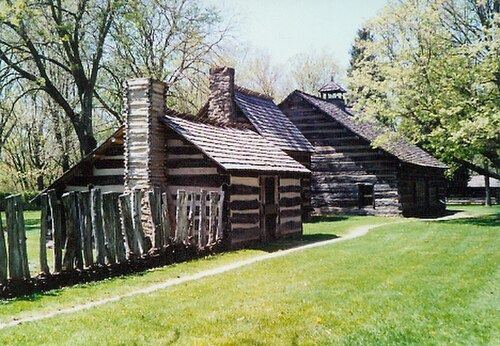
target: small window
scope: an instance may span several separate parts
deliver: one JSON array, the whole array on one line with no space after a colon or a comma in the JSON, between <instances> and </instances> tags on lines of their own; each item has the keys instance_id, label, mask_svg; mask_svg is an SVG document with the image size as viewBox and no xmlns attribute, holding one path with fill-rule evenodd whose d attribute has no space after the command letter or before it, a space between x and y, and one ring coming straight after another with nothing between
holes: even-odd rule
<instances>
[{"instance_id":1,"label":"small window","mask_svg":"<svg viewBox=\"0 0 500 346\"><path fill-rule=\"evenodd\" d=\"M370 206L374 207L374 185L372 184L362 184L358 185L358 203L360 208Z\"/></svg>"}]
</instances>

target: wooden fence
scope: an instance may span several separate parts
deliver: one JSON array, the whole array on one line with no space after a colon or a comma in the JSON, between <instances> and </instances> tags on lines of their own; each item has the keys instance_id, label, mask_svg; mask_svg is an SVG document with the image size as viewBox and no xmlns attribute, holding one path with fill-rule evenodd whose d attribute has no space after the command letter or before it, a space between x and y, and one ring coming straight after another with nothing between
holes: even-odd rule
<instances>
[{"instance_id":1,"label":"wooden fence","mask_svg":"<svg viewBox=\"0 0 500 346\"><path fill-rule=\"evenodd\" d=\"M40 196L41 212L39 247L39 258L40 272L37 279L45 279L69 272L81 272L98 268L112 267L163 255L167 252L190 248L195 253L202 253L213 248L223 240L223 209L224 193L216 191L193 192L182 190L177 191L176 204L168 203L168 196L157 188L145 192L138 189L126 194L110 193L103 193L97 188L90 191L65 193L59 200L54 190ZM21 198L17 195L6 198L6 223L7 243L0 216L0 286L4 288L13 283L31 281ZM47 239L52 239L53 263L49 265L47 249ZM175 219L171 219L169 207L176 207ZM145 234L144 224L151 230L151 234Z\"/></svg>"}]
</instances>

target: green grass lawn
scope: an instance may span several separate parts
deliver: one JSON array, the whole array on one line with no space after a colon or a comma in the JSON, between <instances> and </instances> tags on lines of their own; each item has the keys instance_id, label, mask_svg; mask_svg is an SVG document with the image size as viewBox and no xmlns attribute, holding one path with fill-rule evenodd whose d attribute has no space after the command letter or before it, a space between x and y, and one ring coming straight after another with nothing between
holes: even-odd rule
<instances>
[{"instance_id":1,"label":"green grass lawn","mask_svg":"<svg viewBox=\"0 0 500 346\"><path fill-rule=\"evenodd\" d=\"M470 219L435 222L412 220L400 224L403 219L376 217L333 217L305 225L305 241L325 239L344 234L350 229L369 224L385 224L363 237L300 252L254 264L229 272L176 286L146 295L140 295L84 311L0 330L0 344L162 344L330 344L500 344L500 296L498 292L499 278L500 208L461 207L477 217ZM149 285L258 255L294 242L259 249L243 250L153 270L140 274L72 287L30 297L0 302L0 322L71 306L138 289ZM37 238L35 225L27 236Z\"/></svg>"}]
</instances>

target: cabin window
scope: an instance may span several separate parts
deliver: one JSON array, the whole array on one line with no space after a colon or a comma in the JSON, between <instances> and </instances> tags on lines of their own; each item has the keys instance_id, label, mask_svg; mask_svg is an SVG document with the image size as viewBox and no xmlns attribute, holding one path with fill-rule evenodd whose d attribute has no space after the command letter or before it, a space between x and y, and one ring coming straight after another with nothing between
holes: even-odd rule
<instances>
[{"instance_id":1,"label":"cabin window","mask_svg":"<svg viewBox=\"0 0 500 346\"><path fill-rule=\"evenodd\" d=\"M374 185L372 184L359 184L358 187L358 203L360 208L370 206L374 206Z\"/></svg>"}]
</instances>

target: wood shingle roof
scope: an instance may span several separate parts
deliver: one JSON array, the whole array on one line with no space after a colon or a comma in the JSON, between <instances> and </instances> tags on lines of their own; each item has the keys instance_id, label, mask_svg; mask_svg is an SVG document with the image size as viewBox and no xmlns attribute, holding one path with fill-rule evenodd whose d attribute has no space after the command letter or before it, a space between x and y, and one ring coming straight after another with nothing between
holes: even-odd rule
<instances>
[{"instance_id":1,"label":"wood shingle roof","mask_svg":"<svg viewBox=\"0 0 500 346\"><path fill-rule=\"evenodd\" d=\"M294 160L279 148L275 145L267 140L262 136L249 129L222 127L192 121L179 117L167 115L161 119L166 125L193 144L227 171L244 170L278 172L309 173L309 170Z\"/></svg>"},{"instance_id":2,"label":"wood shingle roof","mask_svg":"<svg viewBox=\"0 0 500 346\"><path fill-rule=\"evenodd\" d=\"M341 124L345 127L371 143L380 136L388 133L388 131L381 128L372 123L359 121L336 104L297 90L290 95L297 95L307 102L314 106ZM385 142L380 145L380 149L394 156L403 162L417 165L427 167L446 169L447 166L417 146L400 137L396 140L392 140L389 142Z\"/></svg>"},{"instance_id":3,"label":"wood shingle roof","mask_svg":"<svg viewBox=\"0 0 500 346\"><path fill-rule=\"evenodd\" d=\"M312 152L314 149L305 137L285 115L281 111L274 102L269 97L259 96L255 93L247 92L244 88L236 87L234 99L236 104L260 134L275 145L283 150L307 152Z\"/></svg>"}]
</instances>

